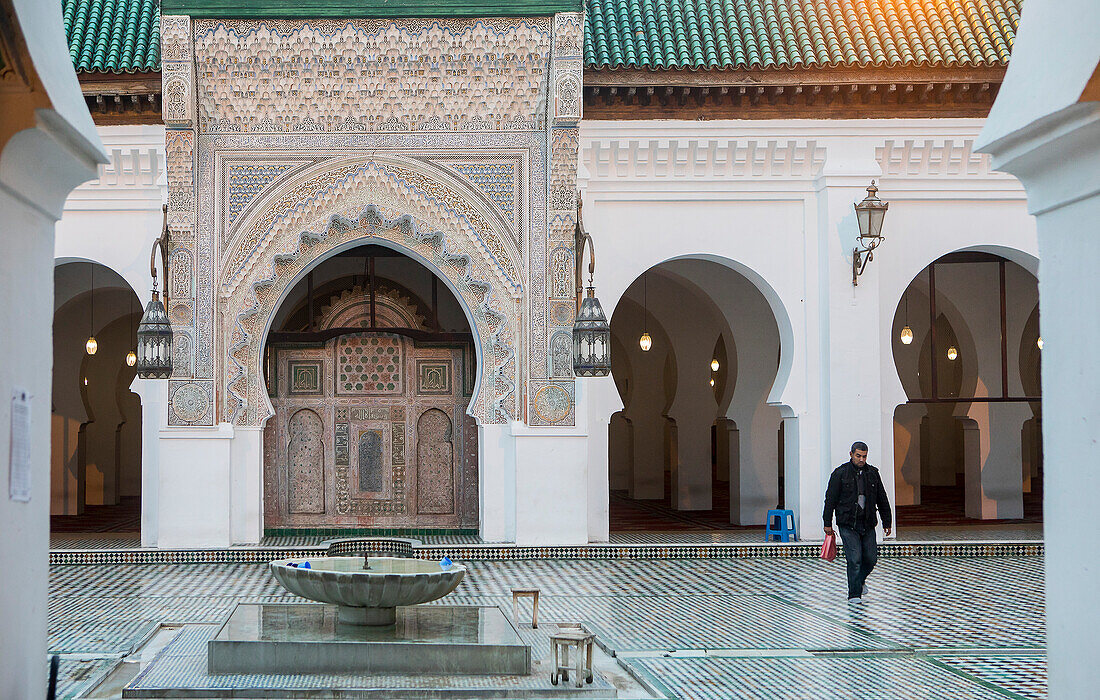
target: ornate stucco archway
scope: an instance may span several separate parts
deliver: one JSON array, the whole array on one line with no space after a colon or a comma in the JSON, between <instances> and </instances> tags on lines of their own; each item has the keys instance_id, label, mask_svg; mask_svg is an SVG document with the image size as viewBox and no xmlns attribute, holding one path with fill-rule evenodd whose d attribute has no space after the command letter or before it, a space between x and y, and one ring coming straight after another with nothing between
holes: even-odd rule
<instances>
[{"instance_id":1,"label":"ornate stucco archway","mask_svg":"<svg viewBox=\"0 0 1100 700\"><path fill-rule=\"evenodd\" d=\"M518 377L517 350L523 294L517 254L507 232L480 206L475 195L429 166L394 157L347 159L327 162L278 187L237 230L221 258L220 323L225 344L218 403L224 420L238 425L261 426L272 413L261 370L263 345L272 317L290 288L317 263L342 249L368 242L395 248L426 265L447 284L463 306L473 331L478 359L478 378L469 412L481 423L504 423L516 415Z\"/></svg>"}]
</instances>

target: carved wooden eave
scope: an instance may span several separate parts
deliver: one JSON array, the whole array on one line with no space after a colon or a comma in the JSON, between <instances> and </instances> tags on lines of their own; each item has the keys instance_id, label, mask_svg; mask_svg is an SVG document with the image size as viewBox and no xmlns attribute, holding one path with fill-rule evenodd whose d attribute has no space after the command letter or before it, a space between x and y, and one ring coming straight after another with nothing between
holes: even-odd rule
<instances>
[{"instance_id":1,"label":"carved wooden eave","mask_svg":"<svg viewBox=\"0 0 1100 700\"><path fill-rule=\"evenodd\" d=\"M586 70L584 75L585 117L589 119L714 119L986 117L1005 74L1006 66L977 67L828 68L765 70Z\"/></svg>"},{"instance_id":2,"label":"carved wooden eave","mask_svg":"<svg viewBox=\"0 0 1100 700\"><path fill-rule=\"evenodd\" d=\"M132 73L78 73L79 79L86 103L95 123L99 125L152 124L162 123L161 110L161 76L159 71Z\"/></svg>"}]
</instances>

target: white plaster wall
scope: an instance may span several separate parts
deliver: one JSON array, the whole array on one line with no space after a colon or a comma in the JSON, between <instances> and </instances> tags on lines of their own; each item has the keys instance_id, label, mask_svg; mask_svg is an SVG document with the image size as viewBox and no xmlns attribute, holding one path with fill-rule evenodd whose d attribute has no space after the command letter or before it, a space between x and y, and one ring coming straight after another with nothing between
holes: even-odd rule
<instances>
[{"instance_id":1,"label":"white plaster wall","mask_svg":"<svg viewBox=\"0 0 1100 700\"><path fill-rule=\"evenodd\" d=\"M154 125L96 127L112 162L99 167L96 179L78 187L66 201L64 214L58 223L54 255L58 259L92 260L112 269L126 280L146 304L151 284L149 256L153 241L160 236L163 224L162 204L166 196L164 160L165 127Z\"/></svg>"},{"instance_id":2,"label":"white plaster wall","mask_svg":"<svg viewBox=\"0 0 1100 700\"><path fill-rule=\"evenodd\" d=\"M222 424L214 429L192 429L170 428L159 431L159 464L157 490L157 535L156 546L166 548L209 547L227 547L234 543L233 521L242 516L230 510L234 504L232 456L234 451L234 427L228 424Z\"/></svg>"},{"instance_id":3,"label":"white plaster wall","mask_svg":"<svg viewBox=\"0 0 1100 700\"><path fill-rule=\"evenodd\" d=\"M891 332L902 291L919 271L942 254L970 247L1000 254L1033 269L1037 255L1034 221L1026 214L1024 190L1013 177L991 171L988 158L973 153L972 143L983 123L977 119L858 120L581 122L581 163L585 176L585 220L601 259L595 286L610 314L630 282L648 268L676 257L695 256L725 264L744 274L763 295L776 318L781 350L778 375L766 397L786 421L787 505L796 511L802 537L817 538L824 482L855 440L867 441L889 492L894 490L894 409L906 400L892 357ZM890 203L883 233L887 236L855 288L852 284L851 257L858 232L852 205L862 199L871 178L879 179L880 197Z\"/></svg>"}]
</instances>

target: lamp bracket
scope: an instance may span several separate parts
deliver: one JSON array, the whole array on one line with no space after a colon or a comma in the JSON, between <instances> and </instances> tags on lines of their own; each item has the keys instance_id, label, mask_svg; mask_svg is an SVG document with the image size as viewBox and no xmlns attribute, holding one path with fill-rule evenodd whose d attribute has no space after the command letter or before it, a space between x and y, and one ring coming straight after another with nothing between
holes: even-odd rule
<instances>
[{"instance_id":1,"label":"lamp bracket","mask_svg":"<svg viewBox=\"0 0 1100 700\"><path fill-rule=\"evenodd\" d=\"M153 293L156 297L158 278L156 267L156 255L159 246L163 274L164 290L164 302L167 307L168 300L168 261L170 242L170 231L168 225L168 204L163 204L163 226L161 236L154 240L150 255L150 270L153 283Z\"/></svg>"}]
</instances>

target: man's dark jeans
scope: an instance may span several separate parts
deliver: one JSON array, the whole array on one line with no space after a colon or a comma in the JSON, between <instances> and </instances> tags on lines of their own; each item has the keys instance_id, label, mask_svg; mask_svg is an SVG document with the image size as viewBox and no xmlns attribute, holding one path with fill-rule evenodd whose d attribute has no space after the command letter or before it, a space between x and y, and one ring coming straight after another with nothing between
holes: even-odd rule
<instances>
[{"instance_id":1,"label":"man's dark jeans","mask_svg":"<svg viewBox=\"0 0 1100 700\"><path fill-rule=\"evenodd\" d=\"M872 570L877 562L877 542L875 528L868 528L865 533L861 534L855 530L844 527L838 527L847 564L848 598L861 598L863 586L866 578Z\"/></svg>"}]
</instances>

